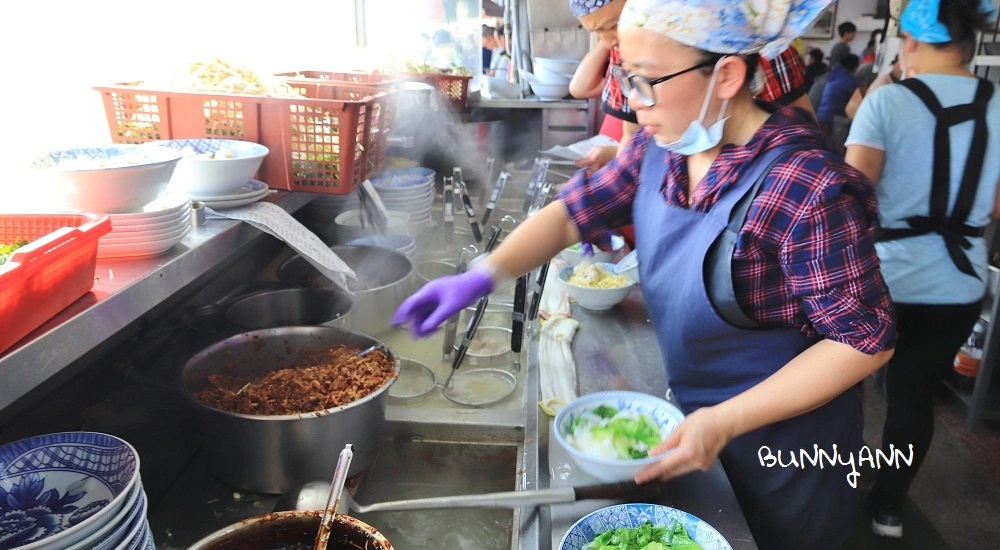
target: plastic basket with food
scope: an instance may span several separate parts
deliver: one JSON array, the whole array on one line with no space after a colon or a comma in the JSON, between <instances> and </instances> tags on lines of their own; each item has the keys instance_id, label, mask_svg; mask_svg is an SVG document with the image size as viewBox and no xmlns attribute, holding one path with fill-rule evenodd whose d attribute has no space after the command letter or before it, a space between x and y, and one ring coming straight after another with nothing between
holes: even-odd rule
<instances>
[{"instance_id":1,"label":"plastic basket with food","mask_svg":"<svg viewBox=\"0 0 1000 550\"><path fill-rule=\"evenodd\" d=\"M381 168L377 154L370 157L372 127L383 135L390 117L380 116L389 110L390 93L370 88L353 88L334 85L315 85L299 91L277 78L271 82L218 62L213 64L194 64L189 79L162 83L140 82L94 87L102 96L112 140L118 143L143 143L156 140L214 138L252 141L268 147L270 153L261 165L259 177L272 188L331 194L350 194L368 174Z\"/></svg>"}]
</instances>

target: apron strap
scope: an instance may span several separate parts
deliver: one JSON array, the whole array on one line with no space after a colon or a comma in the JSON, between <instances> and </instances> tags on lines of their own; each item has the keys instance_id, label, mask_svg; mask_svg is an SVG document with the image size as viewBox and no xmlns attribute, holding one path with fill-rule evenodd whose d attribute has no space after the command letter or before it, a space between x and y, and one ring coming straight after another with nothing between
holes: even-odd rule
<instances>
[{"instance_id":1,"label":"apron strap","mask_svg":"<svg viewBox=\"0 0 1000 550\"><path fill-rule=\"evenodd\" d=\"M707 252L703 269L703 275L708 296L717 313L724 321L738 328L751 329L764 328L745 314L736 299L732 276L732 260L738 235L744 224L751 204L774 166L795 151L804 150L814 146L796 143L779 146L766 151L756 158L740 177L740 181L750 180L754 182L734 206L727 227L720 233ZM740 188L739 182L732 187Z\"/></svg>"},{"instance_id":2,"label":"apron strap","mask_svg":"<svg viewBox=\"0 0 1000 550\"><path fill-rule=\"evenodd\" d=\"M880 230L877 239L882 242L901 239L936 232L944 238L948 253L954 264L963 273L980 279L963 249L968 250L973 245L966 237L982 237L986 228L970 226L965 223L971 211L978 188L988 140L986 117L987 106L993 94L993 86L983 79L979 80L973 103L944 108L928 86L918 79L907 79L898 83L918 96L935 118L934 153L929 211L929 216L914 216L904 219L910 228L892 228ZM952 213L947 213L950 188L951 154L950 127L970 120L974 122L973 135Z\"/></svg>"}]
</instances>

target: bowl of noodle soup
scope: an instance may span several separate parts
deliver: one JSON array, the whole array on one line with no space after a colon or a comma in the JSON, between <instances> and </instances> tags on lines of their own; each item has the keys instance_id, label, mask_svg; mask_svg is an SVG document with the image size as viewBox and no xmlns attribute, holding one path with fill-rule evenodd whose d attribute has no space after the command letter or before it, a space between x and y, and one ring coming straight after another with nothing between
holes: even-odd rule
<instances>
[{"instance_id":1,"label":"bowl of noodle soup","mask_svg":"<svg viewBox=\"0 0 1000 550\"><path fill-rule=\"evenodd\" d=\"M571 298L580 306L589 310L606 310L613 307L625 299L636 282L626 275L620 275L615 272L615 264L603 262L591 263L585 261L577 265L563 268L559 273L559 280Z\"/></svg>"}]
</instances>

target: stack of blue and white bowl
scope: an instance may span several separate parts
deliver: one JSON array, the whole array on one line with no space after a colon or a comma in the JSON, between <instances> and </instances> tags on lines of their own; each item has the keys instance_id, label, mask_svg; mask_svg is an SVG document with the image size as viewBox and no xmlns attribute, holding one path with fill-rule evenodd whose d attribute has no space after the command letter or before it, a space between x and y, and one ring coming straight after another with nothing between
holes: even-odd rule
<instances>
[{"instance_id":1,"label":"stack of blue and white bowl","mask_svg":"<svg viewBox=\"0 0 1000 550\"><path fill-rule=\"evenodd\" d=\"M419 166L382 171L370 180L389 214L389 232L393 234L418 234L431 223L431 213L434 197L435 171ZM374 235L373 230L366 230L354 222L361 207L357 194L352 193L345 195L318 195L296 215L302 223L329 245L346 244L355 239ZM404 230L400 225L406 225Z\"/></svg>"},{"instance_id":2,"label":"stack of blue and white bowl","mask_svg":"<svg viewBox=\"0 0 1000 550\"><path fill-rule=\"evenodd\" d=\"M409 224L413 227L426 226L431 220L431 213L434 197L435 171L425 167L410 167L382 171L369 180L377 191L387 210L406 212L409 216Z\"/></svg>"},{"instance_id":3,"label":"stack of blue and white bowl","mask_svg":"<svg viewBox=\"0 0 1000 550\"><path fill-rule=\"evenodd\" d=\"M92 432L65 432L38 436L0 446L0 550L154 550L155 546L147 518L147 500L140 480L138 454L128 442L110 435Z\"/></svg>"}]
</instances>

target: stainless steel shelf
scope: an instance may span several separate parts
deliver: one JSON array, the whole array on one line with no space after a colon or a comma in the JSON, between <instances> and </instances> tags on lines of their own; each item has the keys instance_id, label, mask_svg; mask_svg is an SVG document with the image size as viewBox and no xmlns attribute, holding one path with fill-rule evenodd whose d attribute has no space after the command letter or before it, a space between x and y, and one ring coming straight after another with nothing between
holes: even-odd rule
<instances>
[{"instance_id":1,"label":"stainless steel shelf","mask_svg":"<svg viewBox=\"0 0 1000 550\"><path fill-rule=\"evenodd\" d=\"M127 326L218 265L221 261L265 234L247 224L229 220L211 220L204 225L195 226L182 242L162 256L98 260L93 289L34 332L0 358L0 369L5 381L0 387L0 413L49 380L59 375L70 365L99 346ZM302 193L277 192L268 198L289 212L294 212L309 202L315 195Z\"/></svg>"}]
</instances>

